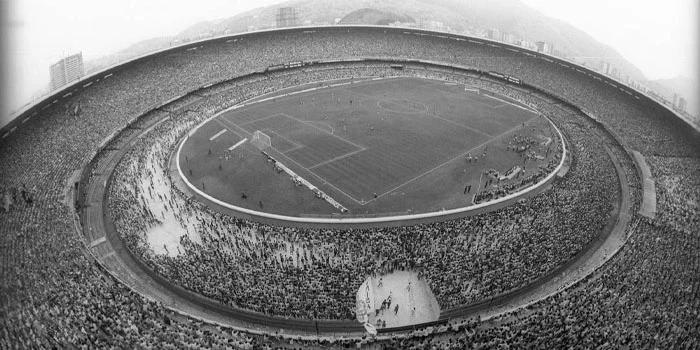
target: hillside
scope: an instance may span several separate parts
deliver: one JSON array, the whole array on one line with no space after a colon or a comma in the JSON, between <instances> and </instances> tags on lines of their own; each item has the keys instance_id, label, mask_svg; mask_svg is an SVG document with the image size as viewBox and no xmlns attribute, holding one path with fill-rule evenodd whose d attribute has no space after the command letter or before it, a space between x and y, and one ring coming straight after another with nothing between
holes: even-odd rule
<instances>
[{"instance_id":1,"label":"hillside","mask_svg":"<svg viewBox=\"0 0 700 350\"><path fill-rule=\"evenodd\" d=\"M340 20L337 24L358 24L381 25L387 25L398 22L403 24L410 23L415 23L415 21L412 17L399 15L391 12L378 10L369 8L365 8L356 10L349 13Z\"/></svg>"},{"instance_id":2,"label":"hillside","mask_svg":"<svg viewBox=\"0 0 700 350\"><path fill-rule=\"evenodd\" d=\"M628 75L633 79L643 83L647 81L641 71L631 64L612 48L600 43L589 35L564 22L547 17L518 0L369 0L344 1L322 0L290 0L277 5L265 7L242 13L232 17L215 21L200 22L178 34L177 38L183 39L195 37L204 34L220 34L242 32L249 28L262 29L274 27L276 10L280 7L290 6L296 9L299 24L334 24L344 18L354 12L370 9L375 13L387 13L410 17L416 22L438 21L451 30L474 35L483 35L487 29L496 28L501 32L512 33L519 39L551 42L558 53L563 56L595 69L599 67L604 59L622 72L622 77ZM370 19L361 23L371 23Z\"/></svg>"},{"instance_id":3,"label":"hillside","mask_svg":"<svg viewBox=\"0 0 700 350\"><path fill-rule=\"evenodd\" d=\"M440 23L442 29L483 37L488 29L494 28L503 33L511 33L519 40L552 42L556 54L597 70L605 60L619 70L621 81L628 77L650 87L658 86L646 78L641 71L621 56L616 50L597 41L589 35L565 22L548 17L517 0L313 0L290 0L276 5L259 8L229 17L196 23L166 41L147 41L108 57L102 58L101 62L114 62L155 49L167 46L170 42L181 42L219 35L255 30L274 28L276 11L280 7L295 7L299 25L330 25L336 23L348 23L385 24L398 20L404 24L419 26L423 23ZM681 93L688 99L689 94ZM668 93L658 91L664 95Z\"/></svg>"},{"instance_id":4,"label":"hillside","mask_svg":"<svg viewBox=\"0 0 700 350\"><path fill-rule=\"evenodd\" d=\"M168 47L171 43L172 37L160 37L141 41L115 53L85 62L85 71L88 75L95 72L115 64L143 54Z\"/></svg>"}]
</instances>

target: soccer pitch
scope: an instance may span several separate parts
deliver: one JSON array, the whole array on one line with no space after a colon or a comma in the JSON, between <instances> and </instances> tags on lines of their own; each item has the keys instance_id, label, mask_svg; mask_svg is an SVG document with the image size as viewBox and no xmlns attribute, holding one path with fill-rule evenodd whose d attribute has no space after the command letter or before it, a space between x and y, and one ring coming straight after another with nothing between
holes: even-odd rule
<instances>
[{"instance_id":1,"label":"soccer pitch","mask_svg":"<svg viewBox=\"0 0 700 350\"><path fill-rule=\"evenodd\" d=\"M265 151L279 162L347 208L347 215L382 215L426 212L469 206L476 191L485 187L484 170L494 169L502 173L517 165L525 168L524 175L549 161L553 153L525 163L520 155L512 150L514 136L536 140L557 139L547 119L510 99L478 93L475 89L442 81L412 78L392 78L377 80L368 80L277 97L225 112L205 124L185 140L180 156L181 168L190 183L217 199L241 207L285 215L297 216L338 214L337 210L324 201L317 199L305 186L296 186L284 172L278 172L268 160L250 141L257 130L269 136L271 147ZM538 143L534 150L544 154L544 148ZM467 162L469 155L480 160Z\"/></svg>"}]
</instances>

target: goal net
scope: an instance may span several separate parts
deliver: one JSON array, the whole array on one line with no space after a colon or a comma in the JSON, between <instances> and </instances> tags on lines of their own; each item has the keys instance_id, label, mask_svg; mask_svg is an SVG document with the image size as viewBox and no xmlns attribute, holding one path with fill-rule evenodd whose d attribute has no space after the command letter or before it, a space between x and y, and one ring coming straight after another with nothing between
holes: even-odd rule
<instances>
[{"instance_id":1,"label":"goal net","mask_svg":"<svg viewBox=\"0 0 700 350\"><path fill-rule=\"evenodd\" d=\"M263 149L271 148L271 140L270 136L264 133L259 130L256 130L253 135L253 137L251 141L255 147L256 146L259 150L265 150Z\"/></svg>"}]
</instances>

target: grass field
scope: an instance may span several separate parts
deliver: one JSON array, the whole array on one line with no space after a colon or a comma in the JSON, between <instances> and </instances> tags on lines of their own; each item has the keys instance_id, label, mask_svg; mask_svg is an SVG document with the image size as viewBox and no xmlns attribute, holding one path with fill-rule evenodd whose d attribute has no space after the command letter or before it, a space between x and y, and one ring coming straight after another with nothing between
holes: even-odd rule
<instances>
[{"instance_id":1,"label":"grass field","mask_svg":"<svg viewBox=\"0 0 700 350\"><path fill-rule=\"evenodd\" d=\"M186 140L180 155L181 167L191 183L218 199L243 207L288 215L328 215L338 211L304 187L296 187L284 173L278 173L257 148L247 141L233 150L228 150L244 138L250 140L257 129L270 136L272 147L268 153L349 209L348 215L377 215L395 213L435 211L471 205L473 194L484 187L482 172L488 168L503 172L517 164L526 167L524 174L549 161L553 154L545 153L545 147L538 144L531 149L543 158L525 162L519 154L509 149L515 135L540 140L555 138L546 119L509 99L480 94L468 87L432 80L405 78L394 78L358 82L271 99L226 112L205 124ZM468 155L481 157L478 162L465 162ZM472 188L465 194L468 185Z\"/></svg>"}]
</instances>

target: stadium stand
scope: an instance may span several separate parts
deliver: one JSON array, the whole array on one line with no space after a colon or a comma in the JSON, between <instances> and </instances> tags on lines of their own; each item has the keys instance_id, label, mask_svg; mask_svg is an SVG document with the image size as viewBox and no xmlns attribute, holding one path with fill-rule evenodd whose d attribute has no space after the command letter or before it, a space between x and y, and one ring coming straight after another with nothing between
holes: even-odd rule
<instances>
[{"instance_id":1,"label":"stadium stand","mask_svg":"<svg viewBox=\"0 0 700 350\"><path fill-rule=\"evenodd\" d=\"M307 33L296 29L240 35L236 41L216 39L170 50L114 68L112 74L53 104L51 97L19 117L18 121L38 112L0 140L0 206L2 329L0 344L4 348L72 347L85 348L231 348L347 347L456 349L471 346L497 347L698 348L700 268L698 257L700 138L669 111L642 96L629 94L584 72L533 56L465 40L414 35L397 28L329 27ZM99 160L133 137L129 128L149 128L157 123L154 109L174 98L196 91L200 98L189 98L158 109L169 118L152 128L153 139L140 139L117 170L117 177L138 173L133 164L148 162L145 150L152 146L160 166L177 134L198 120L253 96L304 82L304 74L333 78L336 74L387 75L378 58L419 59L507 74L586 110L595 120L556 104L545 104L536 96L479 76L484 87L537 105L559 123L575 148L575 161L569 174L549 191L520 204L475 217L430 224L387 230L306 231L323 242L373 235L387 245L376 253L405 252L383 266L390 269L418 265L444 308L494 296L532 280L571 257L597 234L610 216L615 181L604 143L616 154L628 179L635 208L627 245L594 275L570 289L515 313L492 320L464 320L381 339L298 339L244 332L200 322L168 310L125 287L94 258L81 232L74 203L90 205L96 199L71 197L82 168L91 173L104 172ZM209 225L235 225L242 232L265 232L266 240L260 244L214 235L211 227L202 227L202 244L183 242L184 251L175 260L148 254L134 234L156 216L143 214L117 224L126 243L168 279L221 301L272 314L308 318L348 318L348 298L339 291L320 286L333 306L309 304L305 299L278 302L285 293L270 291L268 304L233 287L231 295L220 293L221 281L192 278L192 270L179 270L188 262L202 269L241 267L278 273L293 270L284 262L272 263L267 246L295 237L294 231L230 218L215 223L216 214L193 203L181 209L175 193L166 193L174 210L198 211ZM374 272L361 260L336 271L331 261L356 252L362 240L347 244L335 255L321 253L325 263L300 250L288 256L311 268L295 269L316 282L330 275L343 280L349 274ZM641 200L640 178L628 150L638 150L648 161L657 186L657 216L653 220L637 216ZM285 62L329 60L339 58L374 58L378 61L348 63L342 70L279 75L263 74L267 66ZM482 239L498 239L498 244L464 252L453 248L455 242L466 244L455 232L464 224L480 225ZM476 252L482 258L470 262L481 273L476 295L461 295L466 286L454 282L466 277L450 268ZM229 260L207 261L205 253L222 244L235 247L241 252L251 252L253 262L246 266ZM113 212L134 212L117 198L126 195L120 184L111 190ZM529 228L531 235L510 236L497 228L514 224ZM405 65L436 79L455 72L426 71L425 65L414 63ZM559 234L537 236L539 226L549 226L556 221ZM417 249L422 243L435 241L437 237L447 241L431 249ZM82 111L77 115L67 108L79 101ZM137 185L122 177L123 186ZM494 267L509 275L495 276ZM537 214L535 208L548 208Z\"/></svg>"},{"instance_id":2,"label":"stadium stand","mask_svg":"<svg viewBox=\"0 0 700 350\"><path fill-rule=\"evenodd\" d=\"M607 222L617 190L613 167L607 162L604 149L590 137L588 130L570 129L568 133L581 148L575 172L563 182L555 184L552 191L492 213L452 221L423 225L379 229L313 230L260 225L210 211L175 190L166 176L170 153L186 129L176 129L174 122L162 124L135 147L137 151L120 164L113 184L110 203L118 232L133 251L138 251L153 269L179 285L225 303L279 316L319 319L353 319L354 293L366 276L394 269L419 269L437 295L441 308L450 308L496 296L541 277L568 260L600 233ZM189 227L200 227L195 235L184 235L183 250L177 257L165 257L154 253L146 239L146 230L162 219L149 209L142 196L165 198L164 211L174 210L181 230L189 232ZM296 74L295 78L304 81L316 81L321 78L308 71ZM582 217L572 208L585 208L587 215ZM146 190L137 185L149 181L150 187ZM387 64L380 72L392 74ZM523 245L548 249L522 249ZM156 182L165 182L167 186L153 187ZM423 70L418 72L425 78L431 75ZM281 246L289 254L278 255ZM315 295L314 299L293 297ZM462 83L479 84L473 79ZM372 263L377 259L383 260L381 264ZM188 237L197 239L196 245Z\"/></svg>"}]
</instances>

